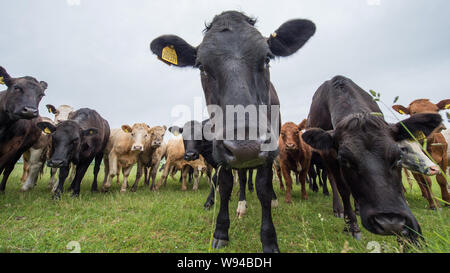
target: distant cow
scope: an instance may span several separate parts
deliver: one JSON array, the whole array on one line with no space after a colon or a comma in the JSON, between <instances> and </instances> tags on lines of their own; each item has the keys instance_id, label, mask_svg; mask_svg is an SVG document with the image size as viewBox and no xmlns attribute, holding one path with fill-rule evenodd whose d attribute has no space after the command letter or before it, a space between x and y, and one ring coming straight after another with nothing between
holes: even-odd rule
<instances>
[{"instance_id":1,"label":"distant cow","mask_svg":"<svg viewBox=\"0 0 450 273\"><path fill-rule=\"evenodd\" d=\"M91 187L91 191L97 191L97 177L105 148L109 139L110 131L108 122L104 119L94 110L87 108L82 108L69 114L69 119L58 124L56 126L48 122L39 122L38 127L46 133L50 133L52 138L52 146L49 160L46 162L49 167L60 169L59 174L58 185L54 193L54 198L59 198L63 190L64 183L69 173L70 162L76 164L76 174L74 179L71 184L70 189L73 190L72 196L78 196L80 192L80 184L91 162L95 159L94 172L94 179Z\"/></svg>"},{"instance_id":2,"label":"distant cow","mask_svg":"<svg viewBox=\"0 0 450 273\"><path fill-rule=\"evenodd\" d=\"M44 169L45 163L48 158L49 150L51 146L51 136L43 132L42 131L39 139L32 147L23 154L23 171L22 180L23 184L21 188L22 191L28 191L36 185L39 174L42 174ZM40 117L40 121L52 123L54 122L50 119L45 117Z\"/></svg>"},{"instance_id":3,"label":"distant cow","mask_svg":"<svg viewBox=\"0 0 450 273\"><path fill-rule=\"evenodd\" d=\"M441 132L445 139L448 145L450 142L450 129L446 129ZM447 149L447 156L448 160L447 163L450 159L450 149L448 146ZM447 170L442 170L444 171L448 171L449 167L449 165L447 165ZM450 184L448 185L449 187L450 185Z\"/></svg>"},{"instance_id":4,"label":"distant cow","mask_svg":"<svg viewBox=\"0 0 450 273\"><path fill-rule=\"evenodd\" d=\"M16 163L20 158L24 152L34 145L39 139L41 132L37 126L39 112L38 111L39 104L47 87L47 83L43 81L38 81L34 78L29 76L14 78L9 75L3 67L0 67L0 83L7 85L7 90L0 92L0 172L3 176L0 186L0 193L4 192L8 178Z\"/></svg>"},{"instance_id":5,"label":"distant cow","mask_svg":"<svg viewBox=\"0 0 450 273\"><path fill-rule=\"evenodd\" d=\"M303 140L314 148L321 151L329 178L335 181L344 205L344 212L347 226L345 230L349 231L354 237L360 238L360 231L355 214L350 203L350 193L360 205L360 215L363 226L372 233L384 235L399 235L415 243L421 235L421 228L408 206L403 195L401 171L402 161L402 153L397 142L411 138L403 126L414 132L422 131L426 136L438 127L443 119L437 114L419 114L395 124L389 124L380 116L381 110L371 96L349 79L342 76L336 76L320 86L314 95L308 117L307 131L302 136Z\"/></svg>"},{"instance_id":6,"label":"distant cow","mask_svg":"<svg viewBox=\"0 0 450 273\"><path fill-rule=\"evenodd\" d=\"M286 192L285 203L291 203L291 197L292 183L291 172L293 172L299 176L299 181L301 184L301 198L304 200L308 199L306 191L306 177L308 173L310 165L312 151L310 146L301 139L302 131L305 128L307 120L306 119L297 125L292 122L285 122L281 128L281 133L278 144L280 152L280 163L281 169L286 185Z\"/></svg>"},{"instance_id":7,"label":"distant cow","mask_svg":"<svg viewBox=\"0 0 450 273\"><path fill-rule=\"evenodd\" d=\"M149 185L150 176L152 178L152 182L150 187L151 191L155 189L155 181L161 158L165 152L166 148L163 140L167 127L165 126L154 126L149 129L149 141L147 141L143 151L138 155L137 170L136 179L132 187L131 191L136 191L138 186L139 180L144 172L144 181L145 185Z\"/></svg>"},{"instance_id":8,"label":"distant cow","mask_svg":"<svg viewBox=\"0 0 450 273\"><path fill-rule=\"evenodd\" d=\"M128 177L133 167L138 161L139 154L143 152L147 144L150 140L150 132L149 134L150 127L144 123L136 123L131 127L128 125L122 125L121 129L113 129L109 138L108 143L105 149L104 163L105 167L105 174L104 181L102 185L102 191L104 192L108 191L111 186L111 181L119 172L118 170L122 169L124 180L120 192L126 192L128 184Z\"/></svg>"},{"instance_id":9,"label":"distant cow","mask_svg":"<svg viewBox=\"0 0 450 273\"><path fill-rule=\"evenodd\" d=\"M181 190L183 191L187 190L186 181L189 170L189 166L193 168L194 181L193 190L197 190L199 181L199 171L206 171L206 164L203 157L201 156L195 160L189 161L185 159L185 151L182 136L177 137L169 140L167 144L166 153L166 161L163 173L161 177L156 186L157 191L162 185L166 185L168 175L175 169L181 170L181 174L182 182Z\"/></svg>"},{"instance_id":10,"label":"distant cow","mask_svg":"<svg viewBox=\"0 0 450 273\"><path fill-rule=\"evenodd\" d=\"M310 181L310 186L316 193L318 190L318 186L316 181L317 177L319 179L319 183L323 190L323 194L327 196L329 195L327 184L327 175L323 162L323 160L318 152L313 150L312 153L310 167L308 174Z\"/></svg>"},{"instance_id":11,"label":"distant cow","mask_svg":"<svg viewBox=\"0 0 450 273\"><path fill-rule=\"evenodd\" d=\"M410 103L408 107L405 107L401 105L394 105L393 109L402 114L407 114L413 117L420 113L437 113L442 110L450 108L450 99L443 100L436 104L432 103L427 99L417 99ZM439 132L435 132L426 138L427 151L444 172L446 171L448 164L447 148L448 144L443 135ZM418 183L423 195L429 202L430 210L440 206L438 202L434 200L431 190L431 179L418 174L414 173L413 174ZM436 179L440 187L442 198L446 203L447 206L450 202L450 195L447 186L447 181L443 174L437 174ZM425 140L425 136L419 136L418 137L422 144Z\"/></svg>"}]
</instances>

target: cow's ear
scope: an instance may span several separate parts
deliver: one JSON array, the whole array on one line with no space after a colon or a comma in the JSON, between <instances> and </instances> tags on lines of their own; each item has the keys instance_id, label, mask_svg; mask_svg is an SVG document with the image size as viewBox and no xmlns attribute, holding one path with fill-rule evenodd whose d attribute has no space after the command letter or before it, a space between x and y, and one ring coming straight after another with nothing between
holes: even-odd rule
<instances>
[{"instance_id":1,"label":"cow's ear","mask_svg":"<svg viewBox=\"0 0 450 273\"><path fill-rule=\"evenodd\" d=\"M179 66L179 67L194 66L196 61L197 49L179 37L174 35L163 35L153 40L150 45L150 48L153 53L158 56L158 60L159 59L167 64Z\"/></svg>"},{"instance_id":2,"label":"cow's ear","mask_svg":"<svg viewBox=\"0 0 450 273\"><path fill-rule=\"evenodd\" d=\"M391 124L390 127L391 133L395 141L401 141L407 139L412 139L411 133L417 137L421 138L422 135L427 136L431 134L436 128L440 127L442 121L442 117L438 114L430 113L422 113L413 115L409 118L395 124Z\"/></svg>"},{"instance_id":3,"label":"cow's ear","mask_svg":"<svg viewBox=\"0 0 450 273\"><path fill-rule=\"evenodd\" d=\"M169 130L168 128L169 132L170 132L176 136L178 136L178 135L183 133L183 128L176 126L171 126L170 128L169 126Z\"/></svg>"},{"instance_id":4,"label":"cow's ear","mask_svg":"<svg viewBox=\"0 0 450 273\"><path fill-rule=\"evenodd\" d=\"M40 81L40 83L41 87L45 90L48 88L48 84L44 81Z\"/></svg>"},{"instance_id":5,"label":"cow's ear","mask_svg":"<svg viewBox=\"0 0 450 273\"><path fill-rule=\"evenodd\" d=\"M399 113L403 115L406 114L410 114L409 106L408 108L407 108L401 105L393 105L392 108Z\"/></svg>"},{"instance_id":6,"label":"cow's ear","mask_svg":"<svg viewBox=\"0 0 450 273\"><path fill-rule=\"evenodd\" d=\"M98 134L98 129L94 128L88 128L90 129L82 130L82 136L93 136Z\"/></svg>"},{"instance_id":7,"label":"cow's ear","mask_svg":"<svg viewBox=\"0 0 450 273\"><path fill-rule=\"evenodd\" d=\"M167 129L167 127L165 125L162 126L164 129L165 132Z\"/></svg>"},{"instance_id":8,"label":"cow's ear","mask_svg":"<svg viewBox=\"0 0 450 273\"><path fill-rule=\"evenodd\" d=\"M298 129L301 131L305 129L306 128L307 120L308 119L304 119L301 123L298 124Z\"/></svg>"},{"instance_id":9,"label":"cow's ear","mask_svg":"<svg viewBox=\"0 0 450 273\"><path fill-rule=\"evenodd\" d=\"M333 148L334 148L334 130L326 131L322 129L318 128L313 128L305 131L302 135L302 139L309 145L315 149L320 150L329 150Z\"/></svg>"},{"instance_id":10,"label":"cow's ear","mask_svg":"<svg viewBox=\"0 0 450 273\"><path fill-rule=\"evenodd\" d=\"M52 124L48 122L38 122L37 125L38 128L42 130L45 134L49 134L53 133L56 129L56 127Z\"/></svg>"},{"instance_id":11,"label":"cow's ear","mask_svg":"<svg viewBox=\"0 0 450 273\"><path fill-rule=\"evenodd\" d=\"M48 109L49 113L56 114L57 114L57 109L55 108L56 107L50 104L47 104L46 107Z\"/></svg>"},{"instance_id":12,"label":"cow's ear","mask_svg":"<svg viewBox=\"0 0 450 273\"><path fill-rule=\"evenodd\" d=\"M12 80L10 76L5 69L1 66L0 67L0 84L4 84L9 87L12 85Z\"/></svg>"},{"instance_id":13,"label":"cow's ear","mask_svg":"<svg viewBox=\"0 0 450 273\"><path fill-rule=\"evenodd\" d=\"M316 28L314 23L308 20L297 19L299 20L292 20L288 21L283 24L273 33L271 35L267 41L271 51L274 55L279 56L288 56L294 53L299 49L314 35Z\"/></svg>"},{"instance_id":14,"label":"cow's ear","mask_svg":"<svg viewBox=\"0 0 450 273\"><path fill-rule=\"evenodd\" d=\"M436 104L439 110L450 109L450 99L445 99L443 100L442 100L438 103Z\"/></svg>"},{"instance_id":15,"label":"cow's ear","mask_svg":"<svg viewBox=\"0 0 450 273\"><path fill-rule=\"evenodd\" d=\"M121 128L125 133L130 133L132 132L132 128L128 125L122 125Z\"/></svg>"}]
</instances>

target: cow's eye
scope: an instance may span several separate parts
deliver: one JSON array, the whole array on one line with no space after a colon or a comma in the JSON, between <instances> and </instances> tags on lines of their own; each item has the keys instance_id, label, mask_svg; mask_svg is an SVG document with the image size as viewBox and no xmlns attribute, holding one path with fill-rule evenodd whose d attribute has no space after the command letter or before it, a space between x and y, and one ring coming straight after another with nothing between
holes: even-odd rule
<instances>
[{"instance_id":1,"label":"cow's eye","mask_svg":"<svg viewBox=\"0 0 450 273\"><path fill-rule=\"evenodd\" d=\"M349 168L347 169L353 168L354 168L354 167L350 160L344 156L340 155L338 155L337 159L342 167Z\"/></svg>"},{"instance_id":2,"label":"cow's eye","mask_svg":"<svg viewBox=\"0 0 450 273\"><path fill-rule=\"evenodd\" d=\"M14 86L14 91L18 92L22 92L24 90L20 87L16 86L15 88Z\"/></svg>"},{"instance_id":3,"label":"cow's eye","mask_svg":"<svg viewBox=\"0 0 450 273\"><path fill-rule=\"evenodd\" d=\"M130 135L134 137L136 135L134 133L130 133L132 134Z\"/></svg>"}]
</instances>

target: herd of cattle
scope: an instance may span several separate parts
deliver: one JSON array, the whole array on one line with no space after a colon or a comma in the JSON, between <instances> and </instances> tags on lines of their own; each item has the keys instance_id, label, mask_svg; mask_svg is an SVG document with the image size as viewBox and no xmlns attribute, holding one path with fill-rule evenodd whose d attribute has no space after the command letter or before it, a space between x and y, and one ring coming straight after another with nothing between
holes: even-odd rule
<instances>
[{"instance_id":1,"label":"herd of cattle","mask_svg":"<svg viewBox=\"0 0 450 273\"><path fill-rule=\"evenodd\" d=\"M395 124L387 124L375 100L349 78L338 76L324 82L314 94L308 117L299 123L270 124L270 112L258 118L267 118L269 133L277 134L278 151L262 151L259 146L267 141L264 134L258 135L258 139L224 139L225 130L214 130L214 140L188 138L187 128L203 128L210 125L210 120L189 122L183 127L150 126L144 123L125 125L117 129L110 129L108 122L95 110L84 108L76 110L67 105L55 106L47 105L48 111L54 115L54 120L39 116L38 107L48 84L29 76L13 78L0 66L0 80L8 89L0 93L0 171L3 175L0 191L4 193L7 180L17 161L23 156L24 164L21 190L32 190L45 164L51 169L50 185L55 198L59 198L68 175L71 182L70 189L75 197L80 194L80 184L90 164L94 161L94 177L91 190L97 191L97 177L103 159L105 174L101 191L108 191L115 176L120 185L120 171L124 175L120 192L127 191L129 175L134 165L137 165L137 175L130 191L136 191L143 173L145 184L155 191L166 184L167 176L181 170L181 189L186 190L188 177L194 176L193 190L198 189L199 174L206 173L212 188L203 207L212 207L217 187L220 194L220 207L213 239L213 246L219 248L228 244L229 214L229 200L234 181L239 178L240 194L237 212L239 218L246 213L245 191L247 182L249 190L253 192L253 171L256 171L255 187L262 207L261 240L264 253L279 251L270 209L278 204L272 182L274 169L287 203L291 202L292 172L301 188L301 198L307 200L306 184L318 192L317 176L324 191L328 195L327 180L332 190L334 215L345 218L345 230L357 239L361 236L356 216L360 215L363 226L372 233L398 236L416 244L422 238L420 226L406 203L402 181L402 167L412 172L431 208L436 208L439 204L431 193L431 175L435 175L442 193L442 200L448 205L450 200L445 173L447 169L449 132L442 124L442 119L438 112L450 107L450 99L443 100L436 104L426 99L413 100L408 107L394 105L394 110L410 117ZM283 24L267 39L254 26L255 20L240 12L228 11L215 16L204 32L203 42L195 48L176 35L160 36L151 42L150 49L164 63L180 67L194 67L200 70L201 80L207 105L217 105L224 110L229 105L280 105L275 89L270 81L269 63L272 58L290 56L303 46L315 32L315 24L308 20L291 20ZM259 124L238 125L235 117L224 119L224 123L234 123L232 129L244 125L246 132ZM165 161L163 172L159 181L155 181L163 157ZM177 136L164 143L166 129ZM426 156L422 149L423 145L433 160ZM353 209L349 197L354 196L355 203ZM280 128L274 133L270 128Z\"/></svg>"}]
</instances>

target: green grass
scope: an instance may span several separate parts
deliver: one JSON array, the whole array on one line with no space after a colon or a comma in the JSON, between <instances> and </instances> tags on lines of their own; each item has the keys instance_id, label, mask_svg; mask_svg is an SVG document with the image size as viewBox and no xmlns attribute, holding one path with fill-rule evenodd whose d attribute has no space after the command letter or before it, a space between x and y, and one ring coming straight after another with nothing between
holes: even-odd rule
<instances>
[{"instance_id":1,"label":"green grass","mask_svg":"<svg viewBox=\"0 0 450 273\"><path fill-rule=\"evenodd\" d=\"M49 179L48 170L35 188L29 192L23 193L19 191L22 165L18 164L9 179L5 195L0 196L0 252L70 252L66 247L70 241L78 241L82 252L208 252L211 233L215 217L213 210L205 211L203 205L209 191L206 178L201 178L199 190L194 192L191 184L188 191L182 192L178 180L169 179L166 187L157 192L152 192L141 184L137 192L119 193L120 188L114 181L110 194L90 193L92 178L92 166L88 171L82 185L80 198L72 198L70 193L65 192L59 201L52 200L47 185ZM279 201L279 207L272 210L274 223L276 228L280 250L286 252L369 252L368 243L374 241L381 246L381 252L399 252L399 245L393 236L380 236L369 233L361 226L363 237L361 241L357 241L343 232L344 221L333 216L331 198L308 190L309 200L305 201L301 200L299 186L294 184L292 204L284 204L284 194L279 189L279 183L275 180L274 185ZM420 223L427 243L425 247L412 251L427 252L450 252L450 208L443 208L441 212L427 209L428 205L415 184L412 192L406 194L410 207ZM229 232L230 241L227 247L212 252L262 252L259 236L261 209L255 192L247 194L248 213L242 220L236 217L238 187L234 186L230 206L231 226ZM433 189L436 196L441 197L436 182ZM135 169L130 176L133 184L135 175ZM103 182L103 169L99 176L99 181Z\"/></svg>"}]
</instances>

